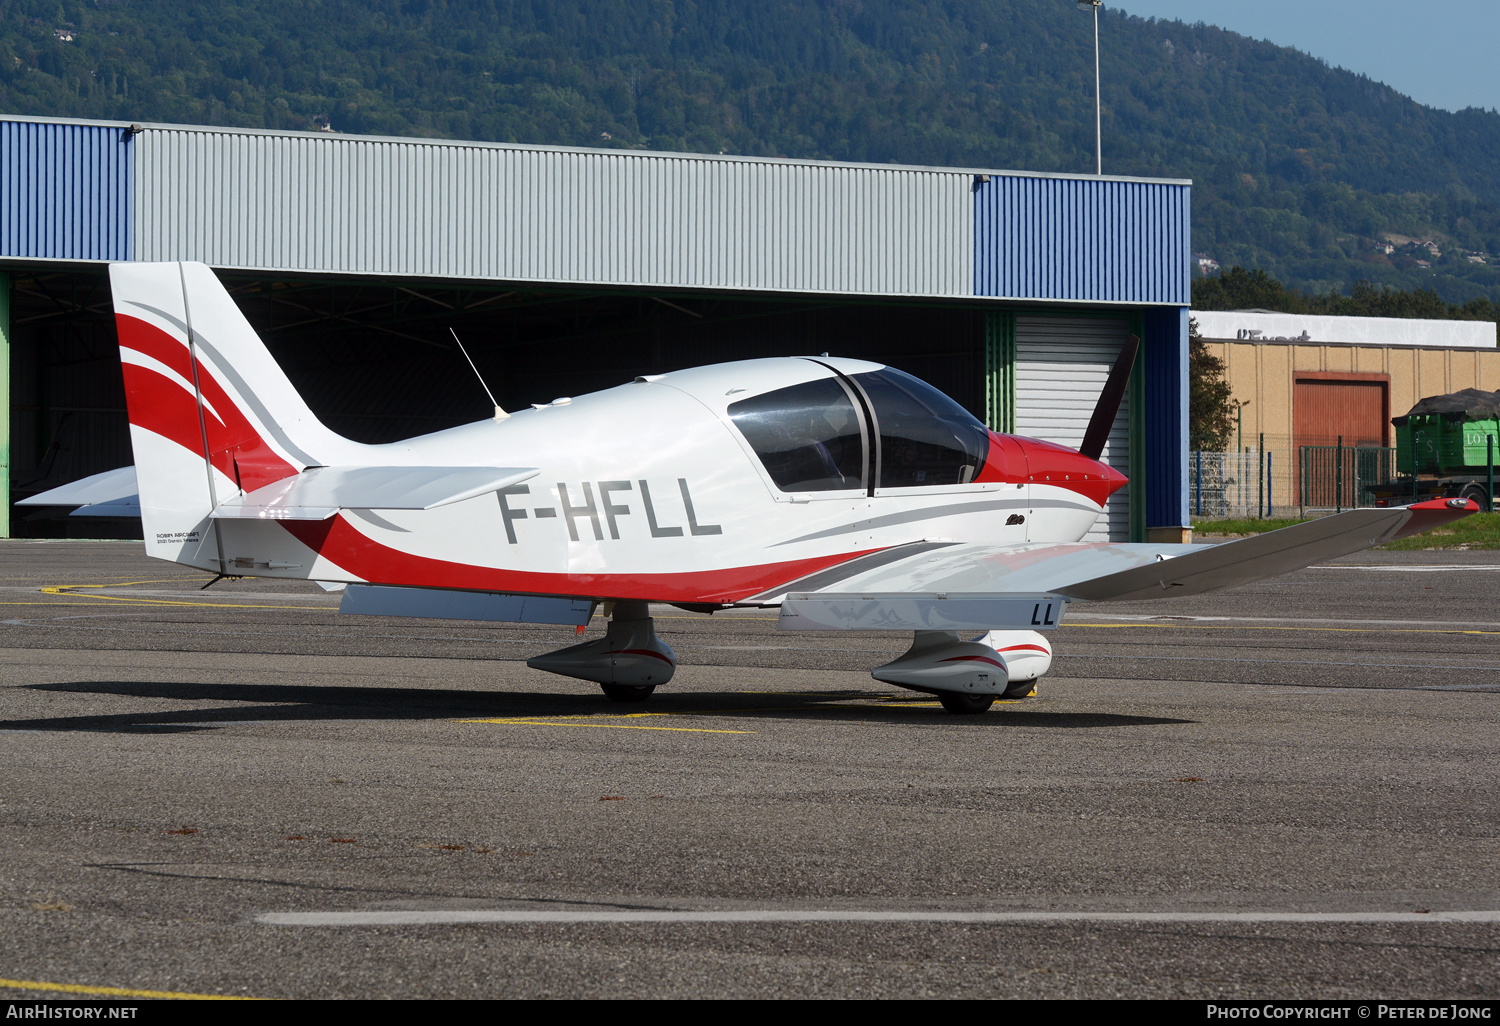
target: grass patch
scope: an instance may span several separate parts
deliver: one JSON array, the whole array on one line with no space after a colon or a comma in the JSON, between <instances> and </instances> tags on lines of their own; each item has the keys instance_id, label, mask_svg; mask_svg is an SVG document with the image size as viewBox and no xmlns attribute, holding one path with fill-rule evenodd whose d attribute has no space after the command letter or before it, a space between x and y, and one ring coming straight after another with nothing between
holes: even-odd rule
<instances>
[{"instance_id":1,"label":"grass patch","mask_svg":"<svg viewBox=\"0 0 1500 1026\"><path fill-rule=\"evenodd\" d=\"M1500 514L1491 513L1485 514L1475 514L1442 527L1413 537L1386 544L1380 548L1390 550L1468 549L1500 549Z\"/></svg>"},{"instance_id":2,"label":"grass patch","mask_svg":"<svg viewBox=\"0 0 1500 1026\"><path fill-rule=\"evenodd\" d=\"M1432 531L1383 545L1380 549L1413 551L1451 549L1463 549L1500 550L1500 513L1482 513L1472 515ZM1304 522L1296 519L1246 519L1242 520L1227 520L1197 521L1193 524L1196 535L1207 538L1219 535L1238 534L1242 535L1262 533Z\"/></svg>"},{"instance_id":3,"label":"grass patch","mask_svg":"<svg viewBox=\"0 0 1500 1026\"><path fill-rule=\"evenodd\" d=\"M1305 521L1295 518L1287 519L1237 519L1193 521L1193 528L1196 534L1203 536L1258 534L1294 525Z\"/></svg>"}]
</instances>

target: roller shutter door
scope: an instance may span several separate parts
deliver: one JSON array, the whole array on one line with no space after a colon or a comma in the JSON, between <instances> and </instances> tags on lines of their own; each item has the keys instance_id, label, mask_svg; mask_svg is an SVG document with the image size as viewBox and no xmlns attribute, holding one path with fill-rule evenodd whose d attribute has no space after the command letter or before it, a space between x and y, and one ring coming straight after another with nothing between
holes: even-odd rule
<instances>
[{"instance_id":1,"label":"roller shutter door","mask_svg":"<svg viewBox=\"0 0 1500 1026\"><path fill-rule=\"evenodd\" d=\"M1080 445L1110 370L1130 330L1124 318L1061 318L1017 316L1016 321L1015 367L1016 433L1074 447ZM1129 485L1112 495L1105 511L1085 538L1089 541L1130 541ZM1128 477L1130 473L1129 452L1129 393L1115 418L1101 460Z\"/></svg>"}]
</instances>

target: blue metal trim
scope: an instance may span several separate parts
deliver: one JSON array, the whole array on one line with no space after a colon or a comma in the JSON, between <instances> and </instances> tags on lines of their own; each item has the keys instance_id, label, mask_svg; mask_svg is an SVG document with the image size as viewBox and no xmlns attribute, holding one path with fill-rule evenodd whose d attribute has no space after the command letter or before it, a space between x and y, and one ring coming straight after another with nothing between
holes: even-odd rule
<instances>
[{"instance_id":1,"label":"blue metal trim","mask_svg":"<svg viewBox=\"0 0 1500 1026\"><path fill-rule=\"evenodd\" d=\"M115 127L0 120L0 256L108 261L132 258L133 176L131 136Z\"/></svg>"},{"instance_id":2,"label":"blue metal trim","mask_svg":"<svg viewBox=\"0 0 1500 1026\"><path fill-rule=\"evenodd\" d=\"M974 291L977 296L1022 299L1187 305L1190 301L1190 185L1098 179L1060 179L994 175L974 185Z\"/></svg>"},{"instance_id":3,"label":"blue metal trim","mask_svg":"<svg viewBox=\"0 0 1500 1026\"><path fill-rule=\"evenodd\" d=\"M1145 380L1146 524L1147 528L1189 526L1189 459L1188 308L1151 308L1144 311L1142 345L1145 364Z\"/></svg>"}]
</instances>

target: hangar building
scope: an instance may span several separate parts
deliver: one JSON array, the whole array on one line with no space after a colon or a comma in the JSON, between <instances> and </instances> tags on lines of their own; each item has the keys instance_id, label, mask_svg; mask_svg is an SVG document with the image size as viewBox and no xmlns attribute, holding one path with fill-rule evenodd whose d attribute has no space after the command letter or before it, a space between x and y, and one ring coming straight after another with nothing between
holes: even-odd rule
<instances>
[{"instance_id":1,"label":"hangar building","mask_svg":"<svg viewBox=\"0 0 1500 1026\"><path fill-rule=\"evenodd\" d=\"M1181 539L1187 526L1187 350L1190 182L551 147L163 125L0 117L0 336L9 386L0 390L4 486L12 500L131 461L105 264L119 260L201 260L216 269L314 410L332 428L361 441L387 441L487 417L490 405L449 334L456 331L507 409L611 386L643 373L756 356L828 353L889 363L934 383L995 428L1078 445L1108 370L1127 334L1143 340L1129 390L1104 458L1131 478L1095 531L1116 540ZM98 524L34 519L1 503L4 535L97 534Z\"/></svg>"}]
</instances>

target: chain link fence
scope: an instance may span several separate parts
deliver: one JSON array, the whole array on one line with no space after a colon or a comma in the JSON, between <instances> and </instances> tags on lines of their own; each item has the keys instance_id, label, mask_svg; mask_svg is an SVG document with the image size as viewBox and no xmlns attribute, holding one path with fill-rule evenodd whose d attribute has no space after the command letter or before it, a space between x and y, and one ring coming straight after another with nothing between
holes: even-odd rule
<instances>
[{"instance_id":1,"label":"chain link fence","mask_svg":"<svg viewBox=\"0 0 1500 1026\"><path fill-rule=\"evenodd\" d=\"M1280 499L1285 504L1285 498L1275 494L1275 455L1268 452L1216 452L1196 451L1190 454L1190 511L1193 516L1239 518L1269 515L1274 500Z\"/></svg>"},{"instance_id":2,"label":"chain link fence","mask_svg":"<svg viewBox=\"0 0 1500 1026\"><path fill-rule=\"evenodd\" d=\"M1288 517L1376 505L1376 497L1370 493L1370 486L1396 479L1396 450L1392 447L1360 446L1289 446L1281 452L1249 448L1241 452L1190 452L1189 469L1190 512L1194 517L1217 518Z\"/></svg>"}]
</instances>

